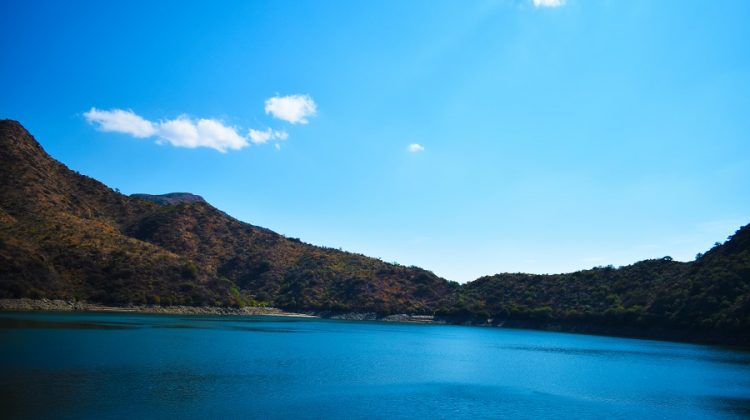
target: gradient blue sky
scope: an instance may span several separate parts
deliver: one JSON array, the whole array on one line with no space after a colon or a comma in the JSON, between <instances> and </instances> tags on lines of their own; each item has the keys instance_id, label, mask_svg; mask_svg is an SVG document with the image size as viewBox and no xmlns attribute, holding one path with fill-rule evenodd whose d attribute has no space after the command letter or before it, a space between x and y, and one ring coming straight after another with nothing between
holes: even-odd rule
<instances>
[{"instance_id":1,"label":"gradient blue sky","mask_svg":"<svg viewBox=\"0 0 750 420\"><path fill-rule=\"evenodd\" d=\"M531 0L458 1L340 1L170 2L1 2L0 7L0 117L20 120L56 159L125 193L193 191L236 218L315 244L337 247L408 265L419 265L451 280L465 281L502 271L561 272L669 255L688 261L750 220L750 1L568 0L558 7L536 7ZM285 131L288 139L221 152L210 148L175 147L167 142L104 131L84 117L91 108L128 110L156 124L178 118L215 120L246 138L248 129ZM307 94L318 107L306 124L292 124L263 111L268 97ZM409 144L422 144L424 151L410 152Z\"/></svg>"}]
</instances>

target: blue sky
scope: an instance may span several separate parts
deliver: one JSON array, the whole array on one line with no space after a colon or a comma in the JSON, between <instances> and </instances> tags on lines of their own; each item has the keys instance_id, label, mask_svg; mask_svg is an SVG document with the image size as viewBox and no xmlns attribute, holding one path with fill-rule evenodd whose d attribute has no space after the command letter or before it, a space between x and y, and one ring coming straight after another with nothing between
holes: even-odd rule
<instances>
[{"instance_id":1,"label":"blue sky","mask_svg":"<svg viewBox=\"0 0 750 420\"><path fill-rule=\"evenodd\" d=\"M0 9L1 82L0 117L20 120L56 159L125 193L195 192L234 217L311 243L341 248L408 265L419 265L451 280L464 281L499 272L562 272L608 264L620 265L667 255L688 261L750 220L750 1L613 0L373 1L172 2L1 2Z\"/></svg>"}]
</instances>

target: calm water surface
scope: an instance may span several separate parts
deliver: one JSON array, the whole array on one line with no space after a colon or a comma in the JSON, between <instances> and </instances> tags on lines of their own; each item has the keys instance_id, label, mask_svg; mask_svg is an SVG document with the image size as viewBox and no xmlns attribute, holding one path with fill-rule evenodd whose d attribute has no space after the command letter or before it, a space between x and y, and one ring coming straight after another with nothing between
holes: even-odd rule
<instances>
[{"instance_id":1,"label":"calm water surface","mask_svg":"<svg viewBox=\"0 0 750 420\"><path fill-rule=\"evenodd\" d=\"M354 322L272 317L239 317L173 316L124 314L0 313L0 418L14 418L432 418L750 418L750 353L721 348L673 343L520 330L450 326Z\"/></svg>"}]
</instances>

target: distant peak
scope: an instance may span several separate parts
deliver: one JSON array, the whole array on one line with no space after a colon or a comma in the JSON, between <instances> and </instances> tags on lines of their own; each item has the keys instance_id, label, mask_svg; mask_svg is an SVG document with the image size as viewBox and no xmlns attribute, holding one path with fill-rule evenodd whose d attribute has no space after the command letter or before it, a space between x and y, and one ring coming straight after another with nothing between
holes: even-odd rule
<instances>
[{"instance_id":1,"label":"distant peak","mask_svg":"<svg viewBox=\"0 0 750 420\"><path fill-rule=\"evenodd\" d=\"M137 198L152 202L161 205L174 205L186 203L207 203L201 196L184 192L174 192L165 194L158 195L144 194L140 193L131 195L131 197Z\"/></svg>"},{"instance_id":2,"label":"distant peak","mask_svg":"<svg viewBox=\"0 0 750 420\"><path fill-rule=\"evenodd\" d=\"M28 165L36 166L54 164L52 158L45 152L43 148L21 123L17 121L8 119L0 119L0 166L5 166L5 170L11 167L19 168Z\"/></svg>"},{"instance_id":3,"label":"distant peak","mask_svg":"<svg viewBox=\"0 0 750 420\"><path fill-rule=\"evenodd\" d=\"M22 124L17 121L8 119L0 119L0 131L2 134L0 137L4 142L11 142L15 143L19 142L19 138L32 139L34 138L31 135L25 128Z\"/></svg>"},{"instance_id":4,"label":"distant peak","mask_svg":"<svg viewBox=\"0 0 750 420\"><path fill-rule=\"evenodd\" d=\"M0 125L10 127L19 128L23 128L23 127L20 122L10 119L0 119Z\"/></svg>"}]
</instances>

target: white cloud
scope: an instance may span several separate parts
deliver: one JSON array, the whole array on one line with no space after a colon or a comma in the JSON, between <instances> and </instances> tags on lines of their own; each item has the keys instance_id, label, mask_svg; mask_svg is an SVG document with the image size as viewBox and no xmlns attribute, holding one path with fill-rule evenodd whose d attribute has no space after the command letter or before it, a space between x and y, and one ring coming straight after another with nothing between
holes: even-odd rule
<instances>
[{"instance_id":1,"label":"white cloud","mask_svg":"<svg viewBox=\"0 0 750 420\"><path fill-rule=\"evenodd\" d=\"M157 130L153 123L139 116L130 110L115 109L107 111L99 110L93 107L88 111L83 114L87 121L98 126L101 131L110 132L115 132L129 134L138 138L144 138L154 136Z\"/></svg>"},{"instance_id":2,"label":"white cloud","mask_svg":"<svg viewBox=\"0 0 750 420\"><path fill-rule=\"evenodd\" d=\"M308 95L298 95L278 96L278 95L265 100L265 110L266 114L270 114L274 117L294 124L308 124L307 117L315 116L318 108L312 98Z\"/></svg>"},{"instance_id":3,"label":"white cloud","mask_svg":"<svg viewBox=\"0 0 750 420\"><path fill-rule=\"evenodd\" d=\"M424 151L426 149L421 144L413 143L414 144L410 144L407 148L408 151L413 153L420 152Z\"/></svg>"},{"instance_id":4,"label":"white cloud","mask_svg":"<svg viewBox=\"0 0 750 420\"><path fill-rule=\"evenodd\" d=\"M195 119L182 115L177 118L157 121L150 121L129 110L118 109L100 110L92 107L89 111L82 113L86 120L102 131L123 133L139 138L154 137L158 144L169 144L176 147L193 148L203 147L215 149L223 153L229 150L238 150L248 146L251 142L260 145L273 140L278 141L287 139L289 135L286 131L269 128L263 130L249 129L246 136L241 135L238 128L226 125L219 120L203 118ZM266 101L266 111L276 117L292 123L307 124L307 117L315 115L316 105L308 95L293 95L282 97L274 97Z\"/></svg>"},{"instance_id":5,"label":"white cloud","mask_svg":"<svg viewBox=\"0 0 750 420\"><path fill-rule=\"evenodd\" d=\"M288 137L288 133L285 131L279 131L269 128L264 131L253 129L249 129L248 135L251 141L256 144L262 144L267 142L270 140L286 140Z\"/></svg>"},{"instance_id":6,"label":"white cloud","mask_svg":"<svg viewBox=\"0 0 750 420\"><path fill-rule=\"evenodd\" d=\"M186 117L179 117L172 120L162 121L159 125L158 143L162 143L166 142L178 147L194 147L198 142L198 131L196 125Z\"/></svg>"},{"instance_id":7,"label":"white cloud","mask_svg":"<svg viewBox=\"0 0 750 420\"><path fill-rule=\"evenodd\" d=\"M229 150L240 150L248 145L247 139L237 133L237 129L225 125L218 120L210 119L204 119L192 120L184 116L181 116L175 119L163 121L158 124L157 138L160 143L167 142L174 146L190 148L205 147L214 149L223 153Z\"/></svg>"},{"instance_id":8,"label":"white cloud","mask_svg":"<svg viewBox=\"0 0 750 420\"><path fill-rule=\"evenodd\" d=\"M238 134L237 129L226 125L216 119L191 119L185 116L180 116L174 119L155 122L149 121L129 110L115 109L104 111L94 108L83 114L87 121L96 125L101 131L124 133L139 138L155 137L159 144L167 143L177 147L193 148L202 147L212 148L223 153L229 150L239 150L249 145L248 139Z\"/></svg>"},{"instance_id":9,"label":"white cloud","mask_svg":"<svg viewBox=\"0 0 750 420\"><path fill-rule=\"evenodd\" d=\"M288 137L289 136L287 132L282 130L280 131L274 131L274 137L279 140L286 140Z\"/></svg>"},{"instance_id":10,"label":"white cloud","mask_svg":"<svg viewBox=\"0 0 750 420\"><path fill-rule=\"evenodd\" d=\"M538 8L541 7L559 7L565 5L566 1L567 0L531 0L533 1L533 5Z\"/></svg>"}]
</instances>

